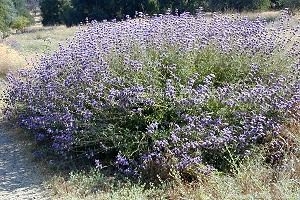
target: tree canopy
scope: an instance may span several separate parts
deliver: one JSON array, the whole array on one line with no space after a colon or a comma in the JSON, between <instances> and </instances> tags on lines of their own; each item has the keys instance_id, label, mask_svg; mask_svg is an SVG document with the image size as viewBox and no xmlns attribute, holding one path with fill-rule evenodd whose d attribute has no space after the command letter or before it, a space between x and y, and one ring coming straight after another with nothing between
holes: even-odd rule
<instances>
[{"instance_id":1,"label":"tree canopy","mask_svg":"<svg viewBox=\"0 0 300 200\"><path fill-rule=\"evenodd\" d=\"M34 22L34 20L29 11L27 7L27 1L25 0L0 0L0 35L3 37L7 36L9 33L10 28L15 28L17 24L19 28L20 27L24 27L29 25L29 24Z\"/></svg>"},{"instance_id":2,"label":"tree canopy","mask_svg":"<svg viewBox=\"0 0 300 200\"><path fill-rule=\"evenodd\" d=\"M9 28L9 26L13 20L16 14L16 11L13 2L9 0L0 0L0 32L5 35Z\"/></svg>"},{"instance_id":3,"label":"tree canopy","mask_svg":"<svg viewBox=\"0 0 300 200\"><path fill-rule=\"evenodd\" d=\"M85 21L86 18L98 20L109 19L124 19L126 15L133 17L137 11L149 14L151 15L157 13L164 13L169 9L173 12L177 11L181 13L185 11L195 13L199 7L203 7L206 11L218 11L235 10L239 11L248 10L266 10L272 7L281 8L286 6L293 7L299 6L299 0L220 0L41 0L40 4L44 25L62 24L73 25Z\"/></svg>"}]
</instances>

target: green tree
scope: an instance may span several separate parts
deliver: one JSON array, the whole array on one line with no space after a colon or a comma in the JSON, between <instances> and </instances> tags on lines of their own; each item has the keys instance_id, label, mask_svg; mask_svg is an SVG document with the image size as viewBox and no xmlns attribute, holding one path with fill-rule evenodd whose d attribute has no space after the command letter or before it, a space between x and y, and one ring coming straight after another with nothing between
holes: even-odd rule
<instances>
[{"instance_id":1,"label":"green tree","mask_svg":"<svg viewBox=\"0 0 300 200\"><path fill-rule=\"evenodd\" d=\"M24 32L25 27L29 26L31 22L30 21L27 17L23 16L19 16L15 18L11 25L11 28L16 29L18 31Z\"/></svg>"},{"instance_id":2,"label":"green tree","mask_svg":"<svg viewBox=\"0 0 300 200\"><path fill-rule=\"evenodd\" d=\"M16 11L13 4L10 0L0 0L0 32L2 36L3 37L7 35L9 31L9 27L11 23L16 15Z\"/></svg>"},{"instance_id":3,"label":"green tree","mask_svg":"<svg viewBox=\"0 0 300 200\"><path fill-rule=\"evenodd\" d=\"M41 14L43 19L42 20L42 24L45 25L51 25L60 24L62 23L61 19L60 14L59 0L41 0L40 4Z\"/></svg>"},{"instance_id":4,"label":"green tree","mask_svg":"<svg viewBox=\"0 0 300 200\"><path fill-rule=\"evenodd\" d=\"M67 24L65 25L70 26L77 23L76 18L74 18L75 15L73 6L71 0L62 0L64 1L60 1L58 7L59 5L59 11L58 9L59 15L59 19L60 23Z\"/></svg>"},{"instance_id":5,"label":"green tree","mask_svg":"<svg viewBox=\"0 0 300 200\"><path fill-rule=\"evenodd\" d=\"M247 10L268 10L271 6L271 0L253 0L249 1L246 5L244 2L243 8Z\"/></svg>"},{"instance_id":6,"label":"green tree","mask_svg":"<svg viewBox=\"0 0 300 200\"><path fill-rule=\"evenodd\" d=\"M28 11L25 5L25 0L12 0L12 1L17 12L17 15L23 15L23 14L28 12Z\"/></svg>"},{"instance_id":7,"label":"green tree","mask_svg":"<svg viewBox=\"0 0 300 200\"><path fill-rule=\"evenodd\" d=\"M293 10L295 9L299 9L300 7L300 0L282 0L282 4L284 8L285 7L289 8Z\"/></svg>"},{"instance_id":8,"label":"green tree","mask_svg":"<svg viewBox=\"0 0 300 200\"><path fill-rule=\"evenodd\" d=\"M146 13L151 15L156 14L159 12L160 6L159 1L157 0L146 0L145 2L145 6L144 8Z\"/></svg>"},{"instance_id":9,"label":"green tree","mask_svg":"<svg viewBox=\"0 0 300 200\"><path fill-rule=\"evenodd\" d=\"M41 0L26 0L26 7L28 10L36 13L39 7L39 1Z\"/></svg>"},{"instance_id":10,"label":"green tree","mask_svg":"<svg viewBox=\"0 0 300 200\"><path fill-rule=\"evenodd\" d=\"M207 9L208 7L208 0L189 0L191 1L187 1L185 9L193 13L194 13L201 7Z\"/></svg>"},{"instance_id":11,"label":"green tree","mask_svg":"<svg viewBox=\"0 0 300 200\"><path fill-rule=\"evenodd\" d=\"M27 7L26 6L26 1L24 0L13 0L14 7L16 11L16 15L18 16L22 16L26 18L28 18L26 19L30 21L29 22L30 24L34 23L34 19L32 15L30 13ZM24 21L24 18L23 19Z\"/></svg>"},{"instance_id":12,"label":"green tree","mask_svg":"<svg viewBox=\"0 0 300 200\"><path fill-rule=\"evenodd\" d=\"M131 0L130 1L114 0L92 0L88 1L82 0L72 0L72 4L74 8L75 17L77 21L77 22L81 22L85 21L86 18L99 20L117 18L119 19L122 18L124 13L128 14L132 13L132 6L134 6L138 5L135 1Z\"/></svg>"},{"instance_id":13,"label":"green tree","mask_svg":"<svg viewBox=\"0 0 300 200\"><path fill-rule=\"evenodd\" d=\"M169 8L174 12L176 8L181 13L185 11L188 11L195 14L199 7L203 7L207 10L215 11L238 10L236 11L251 10L262 10L270 8L271 2L278 1L300 1L298 0L221 0L87 0L41 0L40 4L42 13L43 21L42 21L44 25L64 24L71 25L83 22L88 18L90 20L100 20L117 18L118 19L124 19L126 15L134 16L137 10L139 13L140 11L151 15L155 13L165 13Z\"/></svg>"},{"instance_id":14,"label":"green tree","mask_svg":"<svg viewBox=\"0 0 300 200\"><path fill-rule=\"evenodd\" d=\"M209 0L209 9L213 11L218 11L235 10L239 11L248 10L264 10L270 8L271 4L271 1L269 0L247 0L249 1L241 0Z\"/></svg>"}]
</instances>

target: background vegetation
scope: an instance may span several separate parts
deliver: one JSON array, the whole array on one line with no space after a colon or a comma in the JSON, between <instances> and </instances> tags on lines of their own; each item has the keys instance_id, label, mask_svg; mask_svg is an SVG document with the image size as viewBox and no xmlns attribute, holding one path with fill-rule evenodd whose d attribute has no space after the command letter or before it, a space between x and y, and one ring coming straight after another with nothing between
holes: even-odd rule
<instances>
[{"instance_id":1,"label":"background vegetation","mask_svg":"<svg viewBox=\"0 0 300 200\"><path fill-rule=\"evenodd\" d=\"M176 13L188 12L195 13L200 7L206 11L244 11L257 10L280 9L287 7L294 9L299 8L300 4L298 0L251 0L247 1L241 0L188 0L190 1L182 0L128 0L124 1L120 0L92 0L88 1L80 0L41 0L41 10L43 18L43 25L65 24L69 26L85 21L87 18L91 20L118 19L125 19L127 15L131 17L139 15L139 12L145 13L150 15L162 13L166 13L169 8L171 12Z\"/></svg>"},{"instance_id":2,"label":"background vegetation","mask_svg":"<svg viewBox=\"0 0 300 200\"><path fill-rule=\"evenodd\" d=\"M38 5L38 1L34 4L32 0L12 0L14 1L8 0L0 0L0 38L2 38L8 36L10 32L10 27L19 31L23 31L25 27L29 26L29 25L34 23L34 19L32 15L30 13L31 9L36 9Z\"/></svg>"}]
</instances>

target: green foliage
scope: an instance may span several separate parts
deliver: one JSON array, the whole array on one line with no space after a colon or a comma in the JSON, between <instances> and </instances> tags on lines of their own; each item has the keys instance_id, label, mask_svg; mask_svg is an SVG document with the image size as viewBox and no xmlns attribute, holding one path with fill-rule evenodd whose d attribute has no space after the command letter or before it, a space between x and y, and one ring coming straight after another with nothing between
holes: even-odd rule
<instances>
[{"instance_id":1,"label":"green foliage","mask_svg":"<svg viewBox=\"0 0 300 200\"><path fill-rule=\"evenodd\" d=\"M236 10L240 11L245 10L265 10L271 7L271 0L252 0L248 1L238 0L188 0L190 1L182 0L178 0L174 1L170 0L138 0L140 1L132 0L125 1L117 0L105 0L101 1L95 0L86 1L82 0L42 0L40 5L43 18L43 25L65 24L69 26L83 22L88 18L89 20L120 19L118 20L125 19L126 14L133 17L139 12L141 12L152 15L152 14L165 13L169 10L173 12L179 12L179 14L183 12L188 11L195 14L200 7L202 7L206 10L215 11Z\"/></svg>"},{"instance_id":2,"label":"green foliage","mask_svg":"<svg viewBox=\"0 0 300 200\"><path fill-rule=\"evenodd\" d=\"M17 16L22 16L28 19L30 24L34 23L34 19L31 15L27 7L26 6L26 1L24 0L13 0L14 8L15 6Z\"/></svg>"},{"instance_id":3,"label":"green foliage","mask_svg":"<svg viewBox=\"0 0 300 200\"><path fill-rule=\"evenodd\" d=\"M59 10L59 14L61 22L65 23L67 26L71 26L74 22L73 16L74 14L74 10L70 0L63 0L65 1L60 1Z\"/></svg>"},{"instance_id":4,"label":"green foliage","mask_svg":"<svg viewBox=\"0 0 300 200\"><path fill-rule=\"evenodd\" d=\"M14 1L6 0L0 0L0 34L1 32L3 37L9 35L9 31L10 27L13 28L20 30L32 23L34 22L34 19L30 14L26 7L25 0L12 0Z\"/></svg>"},{"instance_id":5,"label":"green foliage","mask_svg":"<svg viewBox=\"0 0 300 200\"><path fill-rule=\"evenodd\" d=\"M23 32L25 28L26 27L30 25L30 20L27 18L23 16L18 16L20 17L15 18L13 22L12 23L11 28L16 29L18 31L19 31Z\"/></svg>"},{"instance_id":6,"label":"green foliage","mask_svg":"<svg viewBox=\"0 0 300 200\"><path fill-rule=\"evenodd\" d=\"M17 15L22 15L28 12L28 10L26 8L25 4L25 0L14 0L12 1L17 12Z\"/></svg>"},{"instance_id":7,"label":"green foliage","mask_svg":"<svg viewBox=\"0 0 300 200\"><path fill-rule=\"evenodd\" d=\"M36 13L38 9L40 0L26 0L26 8L30 11L32 11Z\"/></svg>"},{"instance_id":8,"label":"green foliage","mask_svg":"<svg viewBox=\"0 0 300 200\"><path fill-rule=\"evenodd\" d=\"M146 13L153 15L151 14L155 14L159 12L159 4L158 0L149 0L147 1L146 2L146 7L148 12Z\"/></svg>"},{"instance_id":9,"label":"green foliage","mask_svg":"<svg viewBox=\"0 0 300 200\"><path fill-rule=\"evenodd\" d=\"M271 1L269 0L253 0L252 3L251 5L250 3L249 9L256 10L265 10L269 9L271 5Z\"/></svg>"},{"instance_id":10,"label":"green foliage","mask_svg":"<svg viewBox=\"0 0 300 200\"><path fill-rule=\"evenodd\" d=\"M229 10L236 10L240 11L247 10L265 10L271 7L271 1L269 0L251 0L247 1L241 0L209 0L209 9L210 9L214 11L220 10L224 11Z\"/></svg>"},{"instance_id":11,"label":"green foliage","mask_svg":"<svg viewBox=\"0 0 300 200\"><path fill-rule=\"evenodd\" d=\"M74 15L76 15L75 11L72 7L71 0L41 0L40 5L41 13L43 18L42 23L44 25L55 25L62 24L64 23L68 25L68 24L72 23Z\"/></svg>"},{"instance_id":12,"label":"green foliage","mask_svg":"<svg viewBox=\"0 0 300 200\"><path fill-rule=\"evenodd\" d=\"M299 9L300 7L300 1L298 0L274 0L270 1L272 2L274 8L281 9L286 8L295 9Z\"/></svg>"},{"instance_id":13,"label":"green foliage","mask_svg":"<svg viewBox=\"0 0 300 200\"><path fill-rule=\"evenodd\" d=\"M40 7L43 19L42 21L43 25L50 25L61 24L61 21L59 9L59 1L57 0L42 0L40 3Z\"/></svg>"},{"instance_id":14,"label":"green foliage","mask_svg":"<svg viewBox=\"0 0 300 200\"><path fill-rule=\"evenodd\" d=\"M9 30L9 26L16 14L16 12L13 3L9 0L0 0L0 33L4 34L3 35L3 36L7 35Z\"/></svg>"},{"instance_id":15,"label":"green foliage","mask_svg":"<svg viewBox=\"0 0 300 200\"><path fill-rule=\"evenodd\" d=\"M282 0L282 4L285 8L286 7L293 9L297 9L298 8L299 10L300 6L300 1L298 0Z\"/></svg>"}]
</instances>

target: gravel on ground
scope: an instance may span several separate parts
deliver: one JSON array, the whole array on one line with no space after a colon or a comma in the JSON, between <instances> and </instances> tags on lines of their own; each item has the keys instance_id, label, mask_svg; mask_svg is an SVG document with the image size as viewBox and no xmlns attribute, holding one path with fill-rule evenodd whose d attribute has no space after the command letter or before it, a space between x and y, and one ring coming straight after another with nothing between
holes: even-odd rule
<instances>
[{"instance_id":1,"label":"gravel on ground","mask_svg":"<svg viewBox=\"0 0 300 200\"><path fill-rule=\"evenodd\" d=\"M23 142L17 141L4 128L0 127L0 200L33 200L31 199L43 200L50 199L45 188L43 187L44 177L36 163L33 162L26 152L26 146Z\"/></svg>"}]
</instances>

